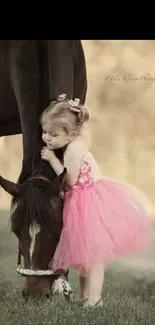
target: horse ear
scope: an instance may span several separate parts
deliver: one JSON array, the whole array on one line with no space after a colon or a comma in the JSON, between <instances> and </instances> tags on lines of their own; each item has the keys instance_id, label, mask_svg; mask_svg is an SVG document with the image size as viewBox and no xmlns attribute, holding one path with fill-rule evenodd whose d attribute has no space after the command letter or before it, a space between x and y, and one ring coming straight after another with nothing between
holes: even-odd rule
<instances>
[{"instance_id":1,"label":"horse ear","mask_svg":"<svg viewBox=\"0 0 155 325\"><path fill-rule=\"evenodd\" d=\"M65 167L63 171L59 176L56 177L52 183L52 187L53 189L57 189L59 192L59 193L64 190L65 183L67 174L67 170Z\"/></svg>"},{"instance_id":2,"label":"horse ear","mask_svg":"<svg viewBox=\"0 0 155 325\"><path fill-rule=\"evenodd\" d=\"M10 181L6 179L1 176L0 177L0 184L4 190L10 194L10 195L14 196L18 196L19 194L20 185Z\"/></svg>"}]
</instances>

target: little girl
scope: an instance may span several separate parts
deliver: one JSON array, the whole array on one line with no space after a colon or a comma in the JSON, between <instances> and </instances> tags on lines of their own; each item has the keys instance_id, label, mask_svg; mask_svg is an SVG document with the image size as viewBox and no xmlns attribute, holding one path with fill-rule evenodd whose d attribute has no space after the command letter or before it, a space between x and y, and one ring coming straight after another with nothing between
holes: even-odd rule
<instances>
[{"instance_id":1,"label":"little girl","mask_svg":"<svg viewBox=\"0 0 155 325\"><path fill-rule=\"evenodd\" d=\"M89 118L89 112L84 106L80 105L78 99L72 100L67 100L66 95L61 95L57 101L51 103L43 113L40 120L43 131L42 138L47 147L42 148L41 155L42 159L48 161L58 176L62 173L65 166L67 169L67 185L64 198L63 223L63 228L59 242L54 257L49 266L54 271L61 269L66 270L73 266L79 271L80 287L80 297L83 302L83 306L102 306L103 304L101 297L104 275L105 266L116 258L135 253L140 251L148 244L150 223L147 211L142 199L137 191L131 186L102 176L91 153L90 152L82 135L84 124ZM60 163L53 150L66 146L64 154L64 164Z\"/></svg>"}]
</instances>

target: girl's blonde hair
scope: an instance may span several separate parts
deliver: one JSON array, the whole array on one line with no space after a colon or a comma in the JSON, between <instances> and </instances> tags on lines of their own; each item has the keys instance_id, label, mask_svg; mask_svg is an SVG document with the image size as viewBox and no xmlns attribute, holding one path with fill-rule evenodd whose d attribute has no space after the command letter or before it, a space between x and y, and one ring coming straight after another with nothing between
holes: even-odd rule
<instances>
[{"instance_id":1,"label":"girl's blonde hair","mask_svg":"<svg viewBox=\"0 0 155 325\"><path fill-rule=\"evenodd\" d=\"M60 94L58 98L56 101L52 101L49 106L45 109L40 118L40 122L42 125L44 120L48 115L48 119L50 119L53 124L56 124L63 127L66 131L67 132L69 128L70 130L74 128L79 133L84 123L88 121L90 117L90 114L88 110L85 106L81 105L80 104L80 100L76 98L75 100L71 100L67 99L66 93L61 95Z\"/></svg>"}]
</instances>

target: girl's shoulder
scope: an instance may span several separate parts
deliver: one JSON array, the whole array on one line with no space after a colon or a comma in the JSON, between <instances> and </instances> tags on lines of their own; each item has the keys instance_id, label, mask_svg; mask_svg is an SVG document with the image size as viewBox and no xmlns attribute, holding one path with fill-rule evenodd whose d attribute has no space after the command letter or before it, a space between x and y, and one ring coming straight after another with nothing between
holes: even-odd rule
<instances>
[{"instance_id":1,"label":"girl's shoulder","mask_svg":"<svg viewBox=\"0 0 155 325\"><path fill-rule=\"evenodd\" d=\"M80 156L88 152L88 148L87 144L83 138L83 137L78 136L80 137L78 137L68 144L66 151L66 155L76 155Z\"/></svg>"},{"instance_id":2,"label":"girl's shoulder","mask_svg":"<svg viewBox=\"0 0 155 325\"><path fill-rule=\"evenodd\" d=\"M78 178L79 173L81 164L81 158L86 155L87 149L87 147L84 140L80 138L76 138L76 139L69 143L64 154L64 165L67 169L67 180L68 184L72 185L75 184Z\"/></svg>"}]
</instances>

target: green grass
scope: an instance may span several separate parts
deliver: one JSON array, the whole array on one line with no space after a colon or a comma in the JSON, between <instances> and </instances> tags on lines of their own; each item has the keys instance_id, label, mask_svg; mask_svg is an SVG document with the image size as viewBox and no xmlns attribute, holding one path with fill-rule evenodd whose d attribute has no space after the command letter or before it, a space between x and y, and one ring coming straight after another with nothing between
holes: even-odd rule
<instances>
[{"instance_id":1,"label":"green grass","mask_svg":"<svg viewBox=\"0 0 155 325\"><path fill-rule=\"evenodd\" d=\"M155 283L148 283L143 279L139 280L132 278L130 274L124 273L120 276L119 272L110 271L106 273L103 298L104 300L104 307L96 309L91 309L87 310L81 309L78 305L71 303L67 303L62 296L48 299L30 299L26 301L22 298L19 285L12 284L10 280L4 280L4 275L0 274L0 324L17 324L21 325L28 324L34 324L38 325L45 324L50 324L54 325L59 324L86 324L84 325L90 324L121 325L153 325L155 317L155 301L154 297L155 293ZM77 290L77 283L75 278L72 274L71 282L75 290Z\"/></svg>"},{"instance_id":2,"label":"green grass","mask_svg":"<svg viewBox=\"0 0 155 325\"><path fill-rule=\"evenodd\" d=\"M93 309L82 309L75 303L67 303L63 296L57 296L53 298L45 299L30 299L26 301L21 295L22 279L15 273L16 253L16 240L14 236L9 234L8 223L8 214L4 213L0 215L0 324L7 325L20 324L18 325L34 324L38 325L45 324L50 324L54 325L58 324L85 325L105 325L151 325L155 324L155 270L152 274L152 278L147 272L134 271L121 265L113 266L106 271L103 293L104 307ZM70 281L74 290L74 294L77 294L78 284L75 274L71 272Z\"/></svg>"}]
</instances>

